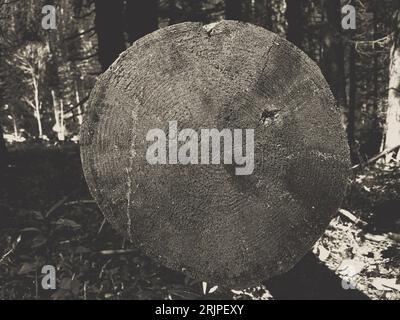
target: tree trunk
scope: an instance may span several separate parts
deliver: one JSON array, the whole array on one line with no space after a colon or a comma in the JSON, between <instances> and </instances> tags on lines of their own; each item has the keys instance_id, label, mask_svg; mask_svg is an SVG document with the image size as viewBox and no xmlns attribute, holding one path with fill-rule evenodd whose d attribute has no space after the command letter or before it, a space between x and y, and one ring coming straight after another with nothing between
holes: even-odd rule
<instances>
[{"instance_id":1,"label":"tree trunk","mask_svg":"<svg viewBox=\"0 0 400 320\"><path fill-rule=\"evenodd\" d=\"M167 4L169 21L169 25L172 25L177 23L180 22L179 16L179 10L176 5L176 0L168 0Z\"/></svg>"},{"instance_id":2,"label":"tree trunk","mask_svg":"<svg viewBox=\"0 0 400 320\"><path fill-rule=\"evenodd\" d=\"M13 127L14 135L15 139L18 139L19 137L19 133L17 121L17 116L15 112L15 108L13 105L11 108L11 114L13 122ZM1 129L0 131L1 133Z\"/></svg>"},{"instance_id":3,"label":"tree trunk","mask_svg":"<svg viewBox=\"0 0 400 320\"><path fill-rule=\"evenodd\" d=\"M60 128L59 141L64 142L65 140L65 129L64 112L64 104L63 99L60 99Z\"/></svg>"},{"instance_id":4,"label":"tree trunk","mask_svg":"<svg viewBox=\"0 0 400 320\"><path fill-rule=\"evenodd\" d=\"M258 25L262 26L271 31L272 31L273 27L272 18L272 10L270 1L264 0L255 0L254 16L255 14L254 20Z\"/></svg>"},{"instance_id":5,"label":"tree trunk","mask_svg":"<svg viewBox=\"0 0 400 320\"><path fill-rule=\"evenodd\" d=\"M244 5L244 14L243 21L248 22L252 21L252 19L254 11L253 0L244 0L243 7Z\"/></svg>"},{"instance_id":6,"label":"tree trunk","mask_svg":"<svg viewBox=\"0 0 400 320\"><path fill-rule=\"evenodd\" d=\"M158 0L127 0L126 15L127 26L129 39L130 43L132 43L149 33L150 33L158 29Z\"/></svg>"},{"instance_id":7,"label":"tree trunk","mask_svg":"<svg viewBox=\"0 0 400 320\"><path fill-rule=\"evenodd\" d=\"M53 129L57 134L57 138L60 142L65 140L64 123L64 119L63 100L61 99L58 101L54 90L52 90L53 105L55 120L55 125Z\"/></svg>"},{"instance_id":8,"label":"tree trunk","mask_svg":"<svg viewBox=\"0 0 400 320\"><path fill-rule=\"evenodd\" d=\"M322 9L324 20L323 30L322 59L321 65L324 74L339 104L344 112L347 108L347 104L345 82L344 48L342 38L341 15L341 0L321 0Z\"/></svg>"},{"instance_id":9,"label":"tree trunk","mask_svg":"<svg viewBox=\"0 0 400 320\"><path fill-rule=\"evenodd\" d=\"M380 121L380 107L379 103L380 99L379 85L380 87L379 78L379 69L380 65L379 58L379 50L376 50L376 43L373 46L373 105L372 114L371 135L370 150L368 157L375 155L382 151L383 141L383 133L382 127ZM376 40L379 36L377 28L379 23L377 16L378 7L374 6L372 10L373 12L373 39Z\"/></svg>"},{"instance_id":10,"label":"tree trunk","mask_svg":"<svg viewBox=\"0 0 400 320\"><path fill-rule=\"evenodd\" d=\"M118 0L109 1L99 0L95 0L96 15L95 22L95 28L98 39L99 61L104 71L116 60L121 52L125 50L124 26L123 11L124 0Z\"/></svg>"},{"instance_id":11,"label":"tree trunk","mask_svg":"<svg viewBox=\"0 0 400 320\"><path fill-rule=\"evenodd\" d=\"M5 141L3 134L4 134L3 130L0 123L0 175L4 170L8 163L8 156Z\"/></svg>"},{"instance_id":12,"label":"tree trunk","mask_svg":"<svg viewBox=\"0 0 400 320\"><path fill-rule=\"evenodd\" d=\"M303 0L286 0L286 18L288 26L287 31L286 38L300 49L304 50L304 41L305 31L304 33L305 23L303 13L303 6L302 4Z\"/></svg>"},{"instance_id":13,"label":"tree trunk","mask_svg":"<svg viewBox=\"0 0 400 320\"><path fill-rule=\"evenodd\" d=\"M356 67L356 54L357 54L356 50L355 45L351 45L349 57L349 106L347 120L348 120L347 131L348 139L350 147L352 163L357 163L359 160L358 155L358 151L356 150L355 139L355 134L356 112L356 105L357 103L356 98L357 90Z\"/></svg>"},{"instance_id":14,"label":"tree trunk","mask_svg":"<svg viewBox=\"0 0 400 320\"><path fill-rule=\"evenodd\" d=\"M225 0L225 19L230 20L244 21L244 11L243 0Z\"/></svg>"},{"instance_id":15,"label":"tree trunk","mask_svg":"<svg viewBox=\"0 0 400 320\"><path fill-rule=\"evenodd\" d=\"M379 56L376 49L376 45L374 43L373 48L373 55L374 53L373 66L374 70L373 72L373 76L374 90L373 88L374 95L373 99L374 99L373 105L374 111L374 117L377 118L379 117L378 112L379 114ZM377 13L378 7L374 5L373 12L374 10L373 17L373 38L374 40L378 39L378 32L377 27L379 22L377 18ZM379 148L375 153L379 152Z\"/></svg>"},{"instance_id":16,"label":"tree trunk","mask_svg":"<svg viewBox=\"0 0 400 320\"><path fill-rule=\"evenodd\" d=\"M38 82L35 75L32 75L33 79L34 95L34 100L35 108L34 112L38 127L38 138L41 139L42 139L43 135L43 133L41 117L40 111L41 107L41 103L39 97L39 89Z\"/></svg>"},{"instance_id":17,"label":"tree trunk","mask_svg":"<svg viewBox=\"0 0 400 320\"><path fill-rule=\"evenodd\" d=\"M57 99L56 94L54 90L51 91L53 103L53 108L55 121L55 125L53 128L53 132L54 130L57 134L57 139L60 127L60 122L59 111L57 105Z\"/></svg>"},{"instance_id":18,"label":"tree trunk","mask_svg":"<svg viewBox=\"0 0 400 320\"><path fill-rule=\"evenodd\" d=\"M273 20L272 18L274 13L273 12L272 4L271 4L269 0L267 1L264 0L265 4L265 22L264 27L271 31L273 30Z\"/></svg>"},{"instance_id":19,"label":"tree trunk","mask_svg":"<svg viewBox=\"0 0 400 320\"><path fill-rule=\"evenodd\" d=\"M36 109L35 114L36 119L37 119L39 139L42 139L43 138L43 134L42 123L41 118L40 109Z\"/></svg>"},{"instance_id":20,"label":"tree trunk","mask_svg":"<svg viewBox=\"0 0 400 320\"><path fill-rule=\"evenodd\" d=\"M20 136L19 135L17 123L15 116L14 114L13 117L13 122L14 136L16 139Z\"/></svg>"},{"instance_id":21,"label":"tree trunk","mask_svg":"<svg viewBox=\"0 0 400 320\"><path fill-rule=\"evenodd\" d=\"M400 48L398 40L396 38L391 48L390 57L389 82L388 111L387 109L387 129L386 134L385 149L389 149L399 144L400 142ZM397 154L397 160L400 160L400 150ZM387 156L387 161L390 161L392 154Z\"/></svg>"},{"instance_id":22,"label":"tree trunk","mask_svg":"<svg viewBox=\"0 0 400 320\"><path fill-rule=\"evenodd\" d=\"M345 134L340 125L340 114L328 85L315 63L285 40L260 27L228 21L202 27L197 23L185 23L164 28L143 38L141 47L131 47L118 62L115 70L109 70L100 78L92 92L89 110L81 132L81 152L84 171L89 187L108 221L149 256L173 269L183 271L197 279L230 287L246 287L289 270L308 252L336 214L344 194L350 166ZM254 156L254 171L248 175L237 175L237 159L217 164L195 164L216 158L214 152L207 151L210 141L197 134L206 128L228 131L250 129L246 134L246 153ZM190 139L202 145L190 155L195 158L190 165L174 162L174 135L168 129L171 121L178 121L177 129L191 128ZM153 144L146 140L151 129L162 128L170 141L170 161L164 165L150 164L146 155ZM244 138L223 145L243 154ZM232 150L228 150L221 159L232 156ZM254 130L254 144L247 137Z\"/></svg>"},{"instance_id":23,"label":"tree trunk","mask_svg":"<svg viewBox=\"0 0 400 320\"><path fill-rule=\"evenodd\" d=\"M76 104L79 105L76 110L77 115L76 116L78 120L79 125L82 125L83 121L83 116L82 107L78 104L80 104L80 97L77 83L75 81L75 92Z\"/></svg>"}]
</instances>

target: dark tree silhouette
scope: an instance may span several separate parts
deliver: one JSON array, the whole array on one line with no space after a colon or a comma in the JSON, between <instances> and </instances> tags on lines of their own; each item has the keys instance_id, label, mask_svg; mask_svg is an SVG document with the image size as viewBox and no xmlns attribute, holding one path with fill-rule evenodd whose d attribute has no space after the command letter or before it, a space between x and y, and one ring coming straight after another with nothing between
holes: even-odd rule
<instances>
[{"instance_id":1,"label":"dark tree silhouette","mask_svg":"<svg viewBox=\"0 0 400 320\"><path fill-rule=\"evenodd\" d=\"M244 13L243 6L244 8L243 1L241 0L225 0L225 18L228 20L232 20L243 21L244 19Z\"/></svg>"},{"instance_id":2,"label":"dark tree silhouette","mask_svg":"<svg viewBox=\"0 0 400 320\"><path fill-rule=\"evenodd\" d=\"M374 44L373 53L373 111L372 109L373 118L371 126L371 150L367 157L370 157L379 153L381 148L383 135L383 131L380 124L379 115L379 87L380 89L379 72L380 63L378 51L376 46ZM379 38L378 29L378 25L379 21L377 15L379 3L374 2L372 7L373 17L373 34L374 40ZM354 84L357 86L357 83Z\"/></svg>"},{"instance_id":3,"label":"dark tree silhouette","mask_svg":"<svg viewBox=\"0 0 400 320\"><path fill-rule=\"evenodd\" d=\"M127 29L130 43L132 43L145 35L154 31L158 29L158 0L128 0L126 3L126 13Z\"/></svg>"},{"instance_id":4,"label":"dark tree silhouette","mask_svg":"<svg viewBox=\"0 0 400 320\"><path fill-rule=\"evenodd\" d=\"M255 22L269 30L273 30L272 11L272 5L270 1L268 0L255 0L254 4L255 18Z\"/></svg>"},{"instance_id":5,"label":"dark tree silhouette","mask_svg":"<svg viewBox=\"0 0 400 320\"><path fill-rule=\"evenodd\" d=\"M322 0L321 2L323 15L325 22L323 26L323 31L322 46L323 50L321 66L324 74L340 106L345 110L347 105L345 85L344 49L341 34L342 29L341 26L341 0Z\"/></svg>"},{"instance_id":6,"label":"dark tree silhouette","mask_svg":"<svg viewBox=\"0 0 400 320\"><path fill-rule=\"evenodd\" d=\"M102 0L95 0L96 15L95 22L95 28L98 38L99 61L104 71L116 60L120 53L126 49L124 37L124 29L123 10L124 4L123 0L106 1Z\"/></svg>"},{"instance_id":7,"label":"dark tree silhouette","mask_svg":"<svg viewBox=\"0 0 400 320\"><path fill-rule=\"evenodd\" d=\"M303 4L304 0L287 0L286 3L287 3L286 16L288 26L287 33L287 38L290 42L294 43L297 47L303 50L304 48L304 38L305 34L304 30L305 24L303 13Z\"/></svg>"}]
</instances>

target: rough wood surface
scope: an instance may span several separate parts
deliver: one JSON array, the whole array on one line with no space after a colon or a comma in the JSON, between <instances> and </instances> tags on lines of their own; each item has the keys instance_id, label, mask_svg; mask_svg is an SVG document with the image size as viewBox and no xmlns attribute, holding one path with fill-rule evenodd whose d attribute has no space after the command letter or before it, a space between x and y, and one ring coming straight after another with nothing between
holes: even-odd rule
<instances>
[{"instance_id":1,"label":"rough wood surface","mask_svg":"<svg viewBox=\"0 0 400 320\"><path fill-rule=\"evenodd\" d=\"M232 287L248 286L289 270L306 254L321 235L342 202L349 170L349 151L340 121L340 113L326 82L314 62L292 44L272 33L253 25L224 20L216 25L203 26L197 23L184 23L165 28L140 39L119 58L99 79L91 95L90 106L81 131L81 153L85 175L91 191L108 221L149 256L172 269L183 271L200 280ZM146 133L152 128L166 128L171 120L178 121L179 129L192 128L197 131L202 128L255 128L255 170L251 176L236 176L230 165L149 165L146 160Z\"/></svg>"}]
</instances>

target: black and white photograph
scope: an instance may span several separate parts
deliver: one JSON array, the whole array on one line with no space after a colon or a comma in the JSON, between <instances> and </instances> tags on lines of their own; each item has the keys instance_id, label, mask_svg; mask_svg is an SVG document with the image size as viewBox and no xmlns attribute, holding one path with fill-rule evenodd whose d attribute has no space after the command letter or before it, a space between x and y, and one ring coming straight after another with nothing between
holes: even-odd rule
<instances>
[{"instance_id":1,"label":"black and white photograph","mask_svg":"<svg viewBox=\"0 0 400 320\"><path fill-rule=\"evenodd\" d=\"M152 319L246 316L255 300L261 310L274 300L400 300L400 0L0 0L0 301L31 300L154 301L146 307Z\"/></svg>"}]
</instances>

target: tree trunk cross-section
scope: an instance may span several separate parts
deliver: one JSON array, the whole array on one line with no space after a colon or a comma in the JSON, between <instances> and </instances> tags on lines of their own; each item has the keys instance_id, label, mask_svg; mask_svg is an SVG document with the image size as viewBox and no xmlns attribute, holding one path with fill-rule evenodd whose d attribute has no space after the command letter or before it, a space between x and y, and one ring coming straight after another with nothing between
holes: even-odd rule
<instances>
[{"instance_id":1,"label":"tree trunk cross-section","mask_svg":"<svg viewBox=\"0 0 400 320\"><path fill-rule=\"evenodd\" d=\"M183 23L159 30L137 41L101 76L93 90L81 134L81 153L85 175L91 192L110 223L150 257L170 268L184 272L197 279L236 288L252 285L289 270L308 252L336 213L344 194L349 171L349 151L340 121L340 113L328 86L316 64L292 44L265 29L240 22L225 21L204 27L198 23ZM252 175L237 177L231 165L150 165L146 160L146 151L151 143L145 140L149 130L159 128L168 133L168 121L178 121L179 130L190 128L198 132L202 129L255 129L255 168Z\"/></svg>"}]
</instances>

